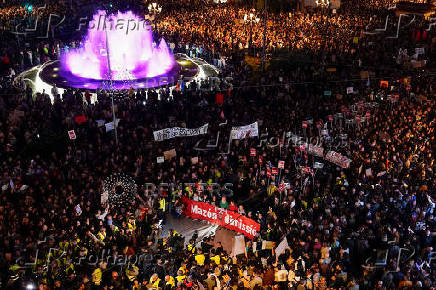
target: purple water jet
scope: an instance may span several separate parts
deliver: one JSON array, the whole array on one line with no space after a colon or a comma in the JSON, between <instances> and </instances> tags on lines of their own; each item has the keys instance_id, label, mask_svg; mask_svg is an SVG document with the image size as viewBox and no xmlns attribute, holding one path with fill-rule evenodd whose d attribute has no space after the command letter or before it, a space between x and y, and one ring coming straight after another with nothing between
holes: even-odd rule
<instances>
[{"instance_id":1,"label":"purple water jet","mask_svg":"<svg viewBox=\"0 0 436 290\"><path fill-rule=\"evenodd\" d=\"M106 15L105 11L98 11L93 17L93 21L90 22L87 34L81 47L70 51L62 56L61 61L62 70L75 76L88 79L97 80L105 80L111 77L114 80L132 80L146 78L150 78L163 75L172 69L174 65L174 58L170 51L164 39L161 39L158 45L154 45L151 26L130 11L129 12Z\"/></svg>"}]
</instances>

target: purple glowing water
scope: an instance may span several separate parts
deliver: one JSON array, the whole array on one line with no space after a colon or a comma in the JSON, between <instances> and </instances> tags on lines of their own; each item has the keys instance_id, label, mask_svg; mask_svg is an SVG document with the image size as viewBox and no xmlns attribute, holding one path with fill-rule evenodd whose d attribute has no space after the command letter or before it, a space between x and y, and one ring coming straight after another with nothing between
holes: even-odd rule
<instances>
[{"instance_id":1,"label":"purple glowing water","mask_svg":"<svg viewBox=\"0 0 436 290\"><path fill-rule=\"evenodd\" d=\"M108 79L112 75L112 80L138 79L158 76L170 71L174 64L174 59L168 48L166 42L162 39L157 46L153 45L152 29L148 24L130 11L125 13L118 12L116 15L112 14L107 16L104 11L99 11L93 16L93 20L90 23L86 38L84 39L82 47L71 51L63 55L61 59L61 63L63 70L70 72L74 75L85 78L100 80Z\"/></svg>"}]
</instances>

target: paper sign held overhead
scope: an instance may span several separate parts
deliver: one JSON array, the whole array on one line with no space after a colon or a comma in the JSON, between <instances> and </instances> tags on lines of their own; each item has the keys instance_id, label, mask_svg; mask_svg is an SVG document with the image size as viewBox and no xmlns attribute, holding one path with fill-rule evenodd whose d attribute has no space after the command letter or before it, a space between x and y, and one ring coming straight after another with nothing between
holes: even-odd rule
<instances>
[{"instance_id":1,"label":"paper sign held overhead","mask_svg":"<svg viewBox=\"0 0 436 290\"><path fill-rule=\"evenodd\" d=\"M68 133L70 140L75 140L76 139L76 135L74 130L70 130L69 132L68 130Z\"/></svg>"}]
</instances>

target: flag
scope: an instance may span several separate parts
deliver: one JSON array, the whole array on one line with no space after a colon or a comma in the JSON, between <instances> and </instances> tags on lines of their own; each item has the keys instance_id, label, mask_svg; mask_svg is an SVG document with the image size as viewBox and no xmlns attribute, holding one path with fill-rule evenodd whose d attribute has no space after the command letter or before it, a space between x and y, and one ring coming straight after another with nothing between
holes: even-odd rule
<instances>
[{"instance_id":1,"label":"flag","mask_svg":"<svg viewBox=\"0 0 436 290\"><path fill-rule=\"evenodd\" d=\"M176 89L176 91L180 91L180 84L181 83L177 82Z\"/></svg>"},{"instance_id":2,"label":"flag","mask_svg":"<svg viewBox=\"0 0 436 290\"><path fill-rule=\"evenodd\" d=\"M216 103L221 105L222 103L223 105L223 101L224 95L220 93L217 93L216 96Z\"/></svg>"},{"instance_id":3,"label":"flag","mask_svg":"<svg viewBox=\"0 0 436 290\"><path fill-rule=\"evenodd\" d=\"M86 116L82 115L78 116L75 117L75 121L78 125L79 124L86 122Z\"/></svg>"},{"instance_id":4,"label":"flag","mask_svg":"<svg viewBox=\"0 0 436 290\"><path fill-rule=\"evenodd\" d=\"M181 86L180 84L181 90L182 91L184 91L185 87L185 85L183 79L181 81Z\"/></svg>"},{"instance_id":5,"label":"flag","mask_svg":"<svg viewBox=\"0 0 436 290\"><path fill-rule=\"evenodd\" d=\"M279 186L278 189L279 193L280 192L284 191L285 187L284 182L282 181Z\"/></svg>"}]
</instances>

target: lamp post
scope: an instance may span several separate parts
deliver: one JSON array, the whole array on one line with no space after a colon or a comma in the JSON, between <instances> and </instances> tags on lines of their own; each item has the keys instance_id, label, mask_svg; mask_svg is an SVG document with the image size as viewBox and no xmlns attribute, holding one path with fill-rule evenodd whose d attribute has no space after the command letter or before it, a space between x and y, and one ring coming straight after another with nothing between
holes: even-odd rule
<instances>
[{"instance_id":1,"label":"lamp post","mask_svg":"<svg viewBox=\"0 0 436 290\"><path fill-rule=\"evenodd\" d=\"M259 23L260 20L261 19L256 16L255 11L253 8L252 10L249 14L245 14L244 17L244 22L249 23L250 25L250 33L249 44L249 48L253 47L252 46L252 28L255 23Z\"/></svg>"},{"instance_id":2,"label":"lamp post","mask_svg":"<svg viewBox=\"0 0 436 290\"><path fill-rule=\"evenodd\" d=\"M113 88L112 73L110 59L110 54L108 42L108 35L107 30L105 31L106 35L106 43L107 58L107 62L109 73L110 86L111 90L110 92L111 96L112 113L113 117L113 122L115 137L116 145L118 146L117 126L115 111L114 102L114 95Z\"/></svg>"},{"instance_id":3,"label":"lamp post","mask_svg":"<svg viewBox=\"0 0 436 290\"><path fill-rule=\"evenodd\" d=\"M265 59L266 53L265 49L266 41L267 23L267 9L266 11L267 5L267 0L264 0L264 19L263 23L264 27L263 36L262 56L261 65L262 72L264 71L265 65Z\"/></svg>"},{"instance_id":4,"label":"lamp post","mask_svg":"<svg viewBox=\"0 0 436 290\"><path fill-rule=\"evenodd\" d=\"M157 31L156 19L156 15L162 12L162 8L158 3L154 2L148 5L148 9L149 13L150 14L154 16L154 21L155 31Z\"/></svg>"}]
</instances>

